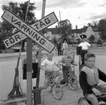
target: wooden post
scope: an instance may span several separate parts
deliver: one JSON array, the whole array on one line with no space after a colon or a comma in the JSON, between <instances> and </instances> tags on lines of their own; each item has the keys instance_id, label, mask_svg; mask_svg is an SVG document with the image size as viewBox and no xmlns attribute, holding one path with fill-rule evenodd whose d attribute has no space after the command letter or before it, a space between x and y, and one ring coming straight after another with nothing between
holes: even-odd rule
<instances>
[{"instance_id":1,"label":"wooden post","mask_svg":"<svg viewBox=\"0 0 106 105\"><path fill-rule=\"evenodd\" d=\"M36 87L38 88L39 87L39 83L40 73L41 59L42 49L43 48L39 47L39 51L38 60L38 73L36 81ZM45 15L45 12L46 0L43 0L42 7L42 19Z\"/></svg>"},{"instance_id":2,"label":"wooden post","mask_svg":"<svg viewBox=\"0 0 106 105\"><path fill-rule=\"evenodd\" d=\"M32 105L32 40L28 38L27 41L27 105ZM27 21L27 17L29 6L30 0L28 0L28 4L26 12L25 21Z\"/></svg>"},{"instance_id":3,"label":"wooden post","mask_svg":"<svg viewBox=\"0 0 106 105\"><path fill-rule=\"evenodd\" d=\"M32 105L32 40L28 38L27 41L27 105Z\"/></svg>"}]
</instances>

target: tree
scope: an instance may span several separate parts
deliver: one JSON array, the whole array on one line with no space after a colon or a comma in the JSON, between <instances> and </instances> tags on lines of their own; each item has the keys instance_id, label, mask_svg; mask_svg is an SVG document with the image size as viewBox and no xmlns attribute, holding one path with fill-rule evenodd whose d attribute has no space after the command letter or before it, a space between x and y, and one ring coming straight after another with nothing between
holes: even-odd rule
<instances>
[{"instance_id":1,"label":"tree","mask_svg":"<svg viewBox=\"0 0 106 105\"><path fill-rule=\"evenodd\" d=\"M3 51L5 48L5 47L2 41L4 37L3 36L2 32L3 32L2 28L0 28L0 54L2 49Z\"/></svg>"},{"instance_id":2,"label":"tree","mask_svg":"<svg viewBox=\"0 0 106 105\"><path fill-rule=\"evenodd\" d=\"M13 2L9 2L9 4L7 5L2 5L2 7L3 11L8 10L15 14L16 15L21 19L25 21L26 12L28 3L28 1L23 3L18 4ZM26 22L31 25L31 24L36 23L34 22L38 19L35 18L35 14L33 13L36 8L34 5L34 3L29 3L29 10L28 10ZM5 31L6 29L6 35L7 33L8 37L12 35L12 32L14 28L14 26L13 26L9 23L4 20L3 19L2 26L2 27ZM25 39L22 44L22 50L23 52L24 48ZM5 35L4 32L3 34Z\"/></svg>"},{"instance_id":3,"label":"tree","mask_svg":"<svg viewBox=\"0 0 106 105\"><path fill-rule=\"evenodd\" d=\"M58 42L55 36L54 36L52 40L50 41L57 46Z\"/></svg>"},{"instance_id":4,"label":"tree","mask_svg":"<svg viewBox=\"0 0 106 105\"><path fill-rule=\"evenodd\" d=\"M95 40L95 36L93 35L92 34L89 38L90 43L91 42L94 42Z\"/></svg>"},{"instance_id":5,"label":"tree","mask_svg":"<svg viewBox=\"0 0 106 105\"><path fill-rule=\"evenodd\" d=\"M26 22L31 25L32 24L36 22L38 20L35 18L35 14L33 12L36 8L34 5L34 3L30 3L29 6L29 8ZM20 18L24 20L25 20L26 13L28 2L26 2L21 4L20 5Z\"/></svg>"},{"instance_id":6,"label":"tree","mask_svg":"<svg viewBox=\"0 0 106 105\"><path fill-rule=\"evenodd\" d=\"M7 5L2 5L2 7L3 11L8 10L15 14L16 15L23 20L25 20L26 13L27 9L28 1L23 3L18 4L13 2L9 2L9 5L5 6ZM34 5L34 3L29 3L29 6L27 18L26 22L30 24L36 21L35 14L33 12L36 8Z\"/></svg>"},{"instance_id":7,"label":"tree","mask_svg":"<svg viewBox=\"0 0 106 105\"><path fill-rule=\"evenodd\" d=\"M95 21L93 21L92 24L94 27L98 27L98 23Z\"/></svg>"},{"instance_id":8,"label":"tree","mask_svg":"<svg viewBox=\"0 0 106 105\"><path fill-rule=\"evenodd\" d=\"M63 20L59 22L57 27L61 29L61 36L59 40L61 40L62 44L64 41L65 39L67 42L68 38L67 39L68 35L72 34L71 33L72 25L68 19L65 20Z\"/></svg>"},{"instance_id":9,"label":"tree","mask_svg":"<svg viewBox=\"0 0 106 105\"><path fill-rule=\"evenodd\" d=\"M102 46L103 42L103 41L100 37L97 41L98 46Z\"/></svg>"},{"instance_id":10,"label":"tree","mask_svg":"<svg viewBox=\"0 0 106 105\"><path fill-rule=\"evenodd\" d=\"M101 36L100 35L101 38L106 40L106 20L105 19L101 19L98 24L98 30L102 33L100 34Z\"/></svg>"}]
</instances>

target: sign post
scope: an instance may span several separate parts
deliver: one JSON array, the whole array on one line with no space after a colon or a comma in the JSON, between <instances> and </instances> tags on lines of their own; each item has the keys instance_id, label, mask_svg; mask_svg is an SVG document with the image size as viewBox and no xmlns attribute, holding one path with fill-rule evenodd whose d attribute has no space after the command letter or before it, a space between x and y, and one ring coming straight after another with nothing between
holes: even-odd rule
<instances>
[{"instance_id":1,"label":"sign post","mask_svg":"<svg viewBox=\"0 0 106 105\"><path fill-rule=\"evenodd\" d=\"M40 71L41 59L42 48L40 47L39 46L39 50L38 61L38 75L36 80L36 84L37 88L39 87L39 83ZM42 7L42 18L43 18L45 14L45 10L46 0L43 0Z\"/></svg>"},{"instance_id":2,"label":"sign post","mask_svg":"<svg viewBox=\"0 0 106 105\"><path fill-rule=\"evenodd\" d=\"M7 21L15 27L17 28L23 33L35 42L40 46L50 53L52 52L55 47L56 46L52 43L37 31L31 26L30 26L26 23L20 19L12 13L7 10L7 12L6 10L2 16L3 19Z\"/></svg>"},{"instance_id":3,"label":"sign post","mask_svg":"<svg viewBox=\"0 0 106 105\"><path fill-rule=\"evenodd\" d=\"M27 105L32 105L32 40L28 38L27 41Z\"/></svg>"},{"instance_id":4,"label":"sign post","mask_svg":"<svg viewBox=\"0 0 106 105\"><path fill-rule=\"evenodd\" d=\"M32 41L29 37L27 40L27 105L32 105ZM26 9L27 13L26 11L25 21L27 21L27 15L28 13L30 0L28 0L27 11Z\"/></svg>"},{"instance_id":5,"label":"sign post","mask_svg":"<svg viewBox=\"0 0 106 105\"><path fill-rule=\"evenodd\" d=\"M55 14L54 13L53 11L52 13L51 13L48 15L42 18L42 19L31 25L31 27L37 31L40 31L49 26L50 26L58 21L58 20ZM7 49L8 48L9 48L18 43L21 41L22 41L28 37L23 33L20 31L17 33L16 33L8 38L4 40L3 41L3 42ZM38 39L40 38L36 35L36 37L34 38ZM26 29L27 32L30 30ZM48 42L47 46L49 44ZM50 40L49 42L51 43Z\"/></svg>"},{"instance_id":6,"label":"sign post","mask_svg":"<svg viewBox=\"0 0 106 105\"><path fill-rule=\"evenodd\" d=\"M57 22L58 20L54 14L55 13L52 13L45 17L44 16L45 9L44 8L42 11L42 17L44 17L44 18L34 24L30 26L24 21L20 19L12 13L10 11L6 10L1 17L5 20L11 24L19 30L19 32L14 35L3 41L6 47L8 48L25 39L26 38L28 38L27 43L27 105L32 105L32 41L36 42L40 47L39 52L40 52L39 55L40 56L38 61L39 65L39 75L40 73L41 54L41 49L42 51L41 47L50 53L52 52L55 47L56 46L52 43L46 38L38 32L38 31L42 30L47 27ZM37 79L37 87L39 87L39 76ZM45 23L45 24L42 22L44 19ZM29 2L31 0L27 1ZM47 1L45 0L44 0L45 2ZM45 3L43 4L45 5ZM45 8L45 6L43 7Z\"/></svg>"}]
</instances>

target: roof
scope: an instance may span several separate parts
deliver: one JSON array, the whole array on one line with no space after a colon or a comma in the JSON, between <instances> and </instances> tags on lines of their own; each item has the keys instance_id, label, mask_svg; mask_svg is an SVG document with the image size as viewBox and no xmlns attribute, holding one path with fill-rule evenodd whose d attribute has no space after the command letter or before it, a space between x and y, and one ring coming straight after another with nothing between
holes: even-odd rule
<instances>
[{"instance_id":1,"label":"roof","mask_svg":"<svg viewBox=\"0 0 106 105\"><path fill-rule=\"evenodd\" d=\"M49 28L45 29L46 33L48 31L52 32L52 34L61 34L62 32L61 28L56 28L58 27L54 28ZM78 34L82 33L86 32L86 31L89 26L84 26L83 28L79 29L73 29L72 28L71 33L80 33ZM91 27L94 32L98 32L98 28L95 26L91 26Z\"/></svg>"},{"instance_id":2,"label":"roof","mask_svg":"<svg viewBox=\"0 0 106 105\"><path fill-rule=\"evenodd\" d=\"M61 34L61 28L49 28L45 29L46 33L48 31L52 32L52 34Z\"/></svg>"}]
</instances>

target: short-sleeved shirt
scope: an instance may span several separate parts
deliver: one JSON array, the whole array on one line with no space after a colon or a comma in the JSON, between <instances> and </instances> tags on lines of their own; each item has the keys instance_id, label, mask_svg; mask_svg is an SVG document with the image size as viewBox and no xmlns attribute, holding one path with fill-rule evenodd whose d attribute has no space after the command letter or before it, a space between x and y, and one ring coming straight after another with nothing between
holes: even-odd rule
<instances>
[{"instance_id":1,"label":"short-sleeved shirt","mask_svg":"<svg viewBox=\"0 0 106 105\"><path fill-rule=\"evenodd\" d=\"M82 50L88 50L91 45L87 42L85 41L86 42L82 42L77 46L82 47Z\"/></svg>"},{"instance_id":2,"label":"short-sleeved shirt","mask_svg":"<svg viewBox=\"0 0 106 105\"><path fill-rule=\"evenodd\" d=\"M50 61L47 59L45 59L41 64L41 66L45 66L45 69L50 71L54 71L54 68L53 70L54 67L54 63L56 62L52 61L54 60Z\"/></svg>"}]
</instances>

